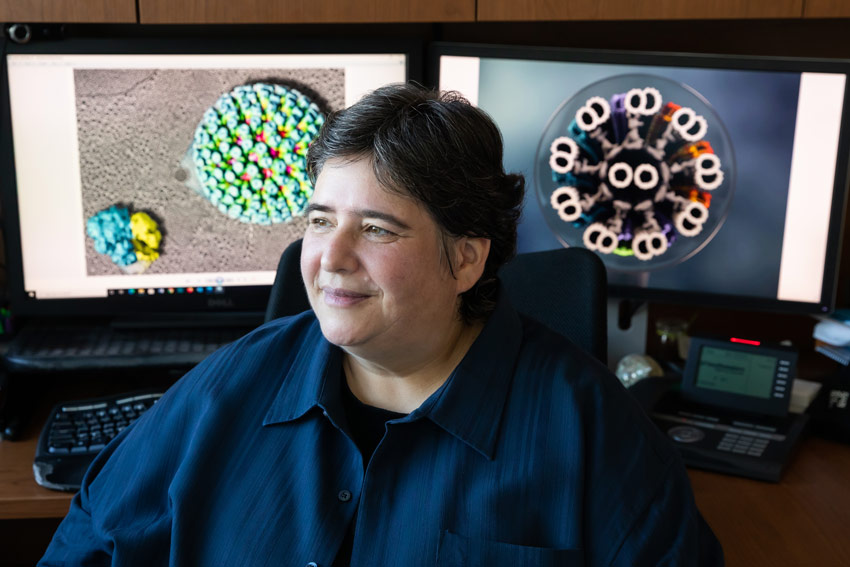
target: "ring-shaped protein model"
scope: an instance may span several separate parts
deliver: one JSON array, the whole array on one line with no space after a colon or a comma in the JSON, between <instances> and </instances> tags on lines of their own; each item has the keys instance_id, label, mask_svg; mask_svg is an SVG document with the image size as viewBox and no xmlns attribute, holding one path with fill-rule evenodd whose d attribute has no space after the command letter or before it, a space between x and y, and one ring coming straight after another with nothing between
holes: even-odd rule
<instances>
[{"instance_id":1,"label":"ring-shaped protein model","mask_svg":"<svg viewBox=\"0 0 850 567\"><path fill-rule=\"evenodd\" d=\"M694 110L663 99L662 93L654 87L636 87L608 98L592 95L576 112L567 132L555 137L549 145L549 161L554 187L549 196L549 203L561 220L583 230L582 241L586 247L600 253L631 257L644 262L665 254L679 238L691 238L700 234L710 214L712 192L722 186L724 179L723 165L707 140L708 122Z\"/></svg>"}]
</instances>

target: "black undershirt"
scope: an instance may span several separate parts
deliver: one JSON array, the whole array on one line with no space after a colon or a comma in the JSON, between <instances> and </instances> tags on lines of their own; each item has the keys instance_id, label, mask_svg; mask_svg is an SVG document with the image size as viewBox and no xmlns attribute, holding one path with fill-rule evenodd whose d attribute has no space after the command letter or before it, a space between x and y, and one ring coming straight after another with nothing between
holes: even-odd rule
<instances>
[{"instance_id":1,"label":"black undershirt","mask_svg":"<svg viewBox=\"0 0 850 567\"><path fill-rule=\"evenodd\" d=\"M385 423L390 420L401 418L406 414L391 411L367 405L358 400L351 391L343 374L340 381L341 385L341 397L349 432L361 453L364 472L371 457L385 432ZM347 567L350 563L356 524L356 513L355 513L334 562L334 567Z\"/></svg>"}]
</instances>

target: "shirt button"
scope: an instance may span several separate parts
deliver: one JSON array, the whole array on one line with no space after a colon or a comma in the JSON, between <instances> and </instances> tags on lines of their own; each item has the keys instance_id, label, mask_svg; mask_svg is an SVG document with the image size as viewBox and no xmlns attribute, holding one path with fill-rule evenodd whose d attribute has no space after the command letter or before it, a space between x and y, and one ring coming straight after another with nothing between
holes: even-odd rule
<instances>
[{"instance_id":1,"label":"shirt button","mask_svg":"<svg viewBox=\"0 0 850 567\"><path fill-rule=\"evenodd\" d=\"M308 563L307 562L306 567L318 567L318 565L316 562L312 562L312 561Z\"/></svg>"},{"instance_id":2,"label":"shirt button","mask_svg":"<svg viewBox=\"0 0 850 567\"><path fill-rule=\"evenodd\" d=\"M350 491L346 490L341 490L338 494L338 499L342 502L347 502L352 499L351 498L352 496Z\"/></svg>"}]
</instances>

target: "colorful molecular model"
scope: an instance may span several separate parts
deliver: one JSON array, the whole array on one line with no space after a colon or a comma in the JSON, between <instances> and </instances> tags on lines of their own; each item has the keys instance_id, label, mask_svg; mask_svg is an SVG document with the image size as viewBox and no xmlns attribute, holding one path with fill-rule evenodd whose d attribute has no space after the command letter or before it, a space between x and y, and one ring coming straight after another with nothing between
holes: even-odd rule
<instances>
[{"instance_id":1,"label":"colorful molecular model","mask_svg":"<svg viewBox=\"0 0 850 567\"><path fill-rule=\"evenodd\" d=\"M692 109L664 101L658 89L647 87L613 95L610 100L597 96L591 97L579 108L566 134L551 141L549 164L556 187L550 196L550 204L562 221L584 230L583 241L587 248L605 254L614 254L646 261L665 254L679 237L693 237L699 234L709 217L712 193L724 183L724 172L719 158L704 138L708 129L707 121Z\"/></svg>"},{"instance_id":2,"label":"colorful molecular model","mask_svg":"<svg viewBox=\"0 0 850 567\"><path fill-rule=\"evenodd\" d=\"M317 105L296 90L279 85L257 83L239 87L220 97L213 107L208 109L196 130L191 150L203 195L222 212L239 221L265 225L289 221L302 214L313 189L305 170L307 149L325 120Z\"/></svg>"},{"instance_id":3,"label":"colorful molecular model","mask_svg":"<svg viewBox=\"0 0 850 567\"><path fill-rule=\"evenodd\" d=\"M112 261L126 273L140 273L146 270L158 257L162 237L157 224L147 213L139 211L131 215L126 208L112 206L91 216L86 223L86 232L94 241L95 250L99 253L108 255Z\"/></svg>"}]
</instances>

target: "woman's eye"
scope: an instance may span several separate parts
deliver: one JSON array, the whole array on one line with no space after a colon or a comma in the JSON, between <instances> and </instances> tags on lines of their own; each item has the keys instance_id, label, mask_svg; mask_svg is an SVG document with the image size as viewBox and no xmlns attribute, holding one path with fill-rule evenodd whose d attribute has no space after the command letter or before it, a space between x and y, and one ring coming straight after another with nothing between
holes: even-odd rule
<instances>
[{"instance_id":1,"label":"woman's eye","mask_svg":"<svg viewBox=\"0 0 850 567\"><path fill-rule=\"evenodd\" d=\"M392 236L395 234L390 231L380 227L374 225L370 225L366 228L366 232L371 235L381 237Z\"/></svg>"}]
</instances>

